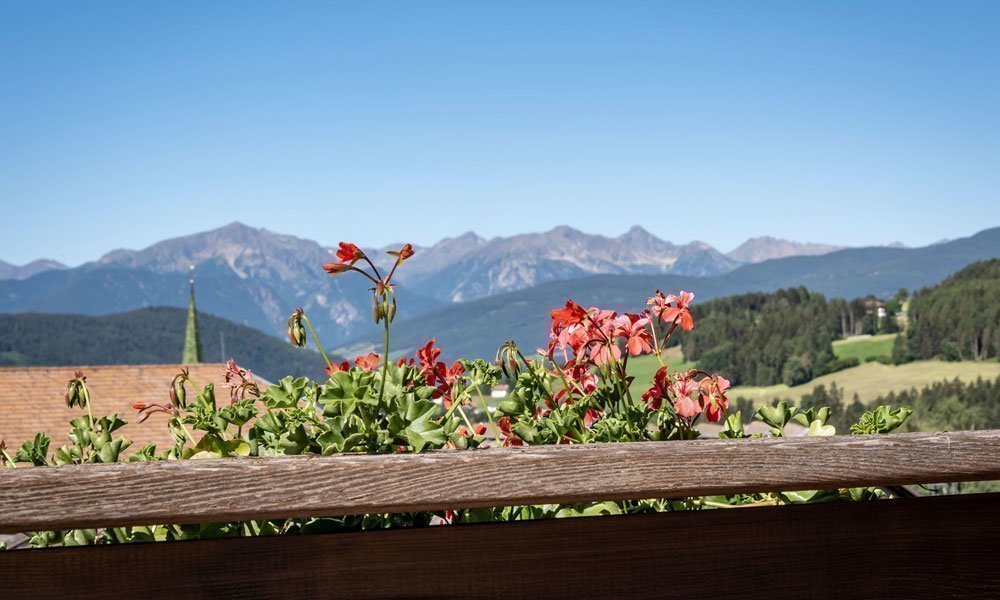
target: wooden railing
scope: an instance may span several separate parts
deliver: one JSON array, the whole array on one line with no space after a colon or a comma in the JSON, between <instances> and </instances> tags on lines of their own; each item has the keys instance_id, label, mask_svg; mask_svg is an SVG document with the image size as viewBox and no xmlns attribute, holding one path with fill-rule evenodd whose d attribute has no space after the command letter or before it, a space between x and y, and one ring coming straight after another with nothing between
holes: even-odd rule
<instances>
[{"instance_id":1,"label":"wooden railing","mask_svg":"<svg viewBox=\"0 0 1000 600\"><path fill-rule=\"evenodd\" d=\"M1000 494L718 510L321 535L256 538L0 552L0 597L27 597L41 590L71 590L79 597L203 595L217 597L629 597L692 596L901 597L954 595L1000 598ZM176 461L0 470L0 533L163 523L192 523L644 498L673 498L745 492L953 482L1000 479L1000 431L815 438L729 440L511 448L390 455L352 455Z\"/></svg>"}]
</instances>

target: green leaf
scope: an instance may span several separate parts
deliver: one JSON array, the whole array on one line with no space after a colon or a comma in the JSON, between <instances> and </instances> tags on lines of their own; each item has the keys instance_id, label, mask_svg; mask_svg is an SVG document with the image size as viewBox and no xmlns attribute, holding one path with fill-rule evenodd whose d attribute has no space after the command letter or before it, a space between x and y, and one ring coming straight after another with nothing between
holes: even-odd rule
<instances>
[{"instance_id":1,"label":"green leaf","mask_svg":"<svg viewBox=\"0 0 1000 600\"><path fill-rule=\"evenodd\" d=\"M621 508L614 502L607 501L605 502L595 502L563 507L558 510L555 514L556 519L557 518L596 516L615 515L621 514Z\"/></svg>"},{"instance_id":2,"label":"green leaf","mask_svg":"<svg viewBox=\"0 0 1000 600\"><path fill-rule=\"evenodd\" d=\"M437 409L436 405L428 402L411 400L408 404L413 410L407 412L407 417L410 422L404 431L404 435L415 452L420 452L429 445L440 447L447 443L447 437L441 425L431 420ZM430 407L416 417L412 418L413 411L418 411L418 405L430 404Z\"/></svg>"},{"instance_id":3,"label":"green leaf","mask_svg":"<svg viewBox=\"0 0 1000 600\"><path fill-rule=\"evenodd\" d=\"M185 448L181 458L188 459L199 459L220 458L230 456L249 456L251 448L249 444L245 441L240 439L224 440L213 434L205 434L194 448Z\"/></svg>"},{"instance_id":4,"label":"green leaf","mask_svg":"<svg viewBox=\"0 0 1000 600\"><path fill-rule=\"evenodd\" d=\"M33 439L29 441L25 441L13 456L14 462L29 462L36 466L43 466L47 464L46 456L51 442L51 438L43 433L37 433Z\"/></svg>"},{"instance_id":5,"label":"green leaf","mask_svg":"<svg viewBox=\"0 0 1000 600\"><path fill-rule=\"evenodd\" d=\"M821 420L818 419L811 422L807 432L807 436L832 436L836 434L836 428L832 425L824 425Z\"/></svg>"},{"instance_id":6,"label":"green leaf","mask_svg":"<svg viewBox=\"0 0 1000 600\"><path fill-rule=\"evenodd\" d=\"M291 408L297 405L305 394L309 381L306 377L295 379L289 376L284 378L278 382L278 385L270 385L260 397L264 405L272 409L281 408Z\"/></svg>"}]
</instances>

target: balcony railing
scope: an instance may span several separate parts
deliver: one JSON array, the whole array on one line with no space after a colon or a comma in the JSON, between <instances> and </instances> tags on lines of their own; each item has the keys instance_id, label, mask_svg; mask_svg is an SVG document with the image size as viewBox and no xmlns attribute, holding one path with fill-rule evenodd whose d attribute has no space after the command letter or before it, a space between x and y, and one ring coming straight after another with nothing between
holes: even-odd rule
<instances>
[{"instance_id":1,"label":"balcony railing","mask_svg":"<svg viewBox=\"0 0 1000 600\"><path fill-rule=\"evenodd\" d=\"M976 495L699 511L334 534L231 539L0 552L0 597L28 597L42 590L72 593L77 597L205 595L215 597L512 597L870 597L1000 596L1000 494ZM956 482L1000 479L1000 431L527 447L389 455L351 455L173 461L0 470L0 533L172 523L197 523L646 498L674 498L752 492Z\"/></svg>"}]
</instances>

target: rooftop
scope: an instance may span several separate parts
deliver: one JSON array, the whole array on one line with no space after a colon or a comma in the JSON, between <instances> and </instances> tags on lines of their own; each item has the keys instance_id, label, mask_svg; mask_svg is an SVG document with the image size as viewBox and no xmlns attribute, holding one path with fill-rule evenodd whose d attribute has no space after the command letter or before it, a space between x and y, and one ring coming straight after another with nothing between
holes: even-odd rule
<instances>
[{"instance_id":1,"label":"rooftop","mask_svg":"<svg viewBox=\"0 0 1000 600\"><path fill-rule=\"evenodd\" d=\"M121 365L30 367L0 367L0 436L12 452L38 432L44 432L53 438L50 451L69 443L70 420L86 413L79 408L67 408L64 398L67 382L77 369L86 375L94 417L116 412L130 422L115 433L133 441L132 450L149 443L155 443L159 452L174 444L167 424L167 416L162 413L154 413L142 424L135 424L136 411L130 406L137 401L167 402L169 384L183 366L178 364L157 364L153 365ZM212 382L218 391L224 382L224 364L202 363L188 366L192 380L200 387ZM217 397L227 397L229 393L223 390Z\"/></svg>"}]
</instances>

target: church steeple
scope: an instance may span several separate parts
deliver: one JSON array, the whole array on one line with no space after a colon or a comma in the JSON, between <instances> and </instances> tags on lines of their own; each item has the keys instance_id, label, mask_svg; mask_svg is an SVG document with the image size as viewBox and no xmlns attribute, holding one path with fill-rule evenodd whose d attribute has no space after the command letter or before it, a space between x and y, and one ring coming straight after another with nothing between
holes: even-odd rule
<instances>
[{"instance_id":1,"label":"church steeple","mask_svg":"<svg viewBox=\"0 0 1000 600\"><path fill-rule=\"evenodd\" d=\"M193 266L190 266L191 276L189 280L190 292L186 326L183 352L181 360L182 364L190 364L202 362L201 346L199 337L197 321L197 313L195 304Z\"/></svg>"}]
</instances>

